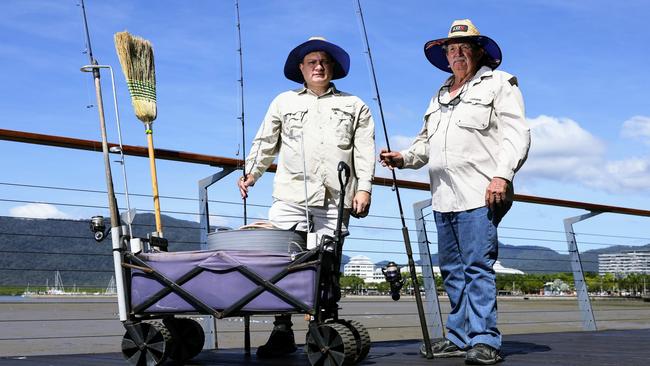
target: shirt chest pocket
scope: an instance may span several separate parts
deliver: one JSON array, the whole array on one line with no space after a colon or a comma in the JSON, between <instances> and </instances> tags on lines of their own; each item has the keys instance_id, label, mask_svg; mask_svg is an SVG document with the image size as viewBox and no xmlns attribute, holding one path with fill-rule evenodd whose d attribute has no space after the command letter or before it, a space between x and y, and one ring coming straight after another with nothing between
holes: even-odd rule
<instances>
[{"instance_id":1,"label":"shirt chest pocket","mask_svg":"<svg viewBox=\"0 0 650 366\"><path fill-rule=\"evenodd\" d=\"M301 135L305 117L307 113L307 109L296 109L291 111L290 111L283 114L282 128L285 135L291 138L297 138Z\"/></svg>"},{"instance_id":2,"label":"shirt chest pocket","mask_svg":"<svg viewBox=\"0 0 650 366\"><path fill-rule=\"evenodd\" d=\"M330 122L335 131L336 145L340 148L344 149L349 148L353 140L355 117L355 111L353 106L344 106L342 107L333 107L331 110Z\"/></svg>"},{"instance_id":3,"label":"shirt chest pocket","mask_svg":"<svg viewBox=\"0 0 650 366\"><path fill-rule=\"evenodd\" d=\"M470 95L463 99L456 108L454 112L454 119L457 126L467 129L474 130L485 130L490 124L494 111L494 96L491 94L474 96Z\"/></svg>"}]
</instances>

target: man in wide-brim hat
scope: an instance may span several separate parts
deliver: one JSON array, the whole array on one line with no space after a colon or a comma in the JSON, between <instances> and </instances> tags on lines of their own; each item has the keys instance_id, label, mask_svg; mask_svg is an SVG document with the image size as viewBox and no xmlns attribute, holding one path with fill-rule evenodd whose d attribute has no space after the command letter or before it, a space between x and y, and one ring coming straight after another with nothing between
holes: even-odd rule
<instances>
[{"instance_id":1,"label":"man in wide-brim hat","mask_svg":"<svg viewBox=\"0 0 650 366\"><path fill-rule=\"evenodd\" d=\"M448 317L446 338L434 343L431 350L421 349L421 354L433 353L434 357L464 357L467 364L493 364L500 361L501 335L497 327L496 279L493 267L498 253L497 226L512 204L514 192L512 183L515 174L526 159L530 144L530 133L525 118L523 99L515 76L495 69L501 64L501 50L495 41L481 34L469 19L453 21L447 37L427 42L424 47L425 56L435 67L452 74L431 100L425 114L423 127L410 147L400 152L381 151L380 160L383 166L418 169L428 163L432 198L432 207L437 228L439 261L445 288L450 300L451 311Z\"/></svg>"},{"instance_id":2,"label":"man in wide-brim hat","mask_svg":"<svg viewBox=\"0 0 650 366\"><path fill-rule=\"evenodd\" d=\"M368 107L360 98L338 90L331 81L345 77L349 71L350 61L349 55L340 47L320 37L314 37L296 47L289 53L284 68L284 75L290 80L303 84L300 88L281 93L272 102L253 142L245 166L245 176L238 183L242 197L247 197L248 191L278 156L277 170L274 178L273 203L269 211L269 219L274 226L284 229L295 228L300 231L332 236L336 228L337 210L340 187L337 168L341 160L353 169L345 194L345 207L342 230L347 230L349 216L366 217L371 201L371 184L374 174L374 123ZM290 316L277 316L269 342L257 349L257 357L268 357L279 356L296 350ZM311 218L307 223L306 214Z\"/></svg>"}]
</instances>

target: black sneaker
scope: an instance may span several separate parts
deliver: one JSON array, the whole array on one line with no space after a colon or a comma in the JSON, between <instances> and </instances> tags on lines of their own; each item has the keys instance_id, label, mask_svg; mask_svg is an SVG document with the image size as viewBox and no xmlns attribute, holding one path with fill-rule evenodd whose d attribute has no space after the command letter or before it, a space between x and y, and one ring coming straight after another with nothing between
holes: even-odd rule
<instances>
[{"instance_id":1,"label":"black sneaker","mask_svg":"<svg viewBox=\"0 0 650 366\"><path fill-rule=\"evenodd\" d=\"M297 349L295 342L294 334L292 329L284 324L275 326L266 344L263 345L257 348L256 354L258 358L269 358L280 357L287 354L295 352Z\"/></svg>"},{"instance_id":2,"label":"black sneaker","mask_svg":"<svg viewBox=\"0 0 650 366\"><path fill-rule=\"evenodd\" d=\"M434 357L440 358L459 357L465 356L466 352L447 339L442 339L432 344L431 348ZM425 346L423 343L420 348L420 354L426 358L426 351Z\"/></svg>"},{"instance_id":3,"label":"black sneaker","mask_svg":"<svg viewBox=\"0 0 650 366\"><path fill-rule=\"evenodd\" d=\"M496 363L502 360L502 357L500 355L500 351L490 346L485 344L479 343L474 346L466 353L465 360L465 364L480 365L491 365Z\"/></svg>"}]
</instances>

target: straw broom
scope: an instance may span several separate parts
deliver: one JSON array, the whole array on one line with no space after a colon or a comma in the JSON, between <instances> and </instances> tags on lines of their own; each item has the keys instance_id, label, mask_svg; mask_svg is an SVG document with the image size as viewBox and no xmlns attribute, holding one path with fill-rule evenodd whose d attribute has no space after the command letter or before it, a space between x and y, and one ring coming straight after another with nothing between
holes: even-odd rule
<instances>
[{"instance_id":1,"label":"straw broom","mask_svg":"<svg viewBox=\"0 0 650 366\"><path fill-rule=\"evenodd\" d=\"M130 34L125 31L114 34L114 40L116 49L124 75L126 79L136 117L144 123L147 137L153 193L156 228L158 235L162 238L162 229L157 177L154 152L152 124L157 115L155 69L153 50L151 43L144 39Z\"/></svg>"}]
</instances>

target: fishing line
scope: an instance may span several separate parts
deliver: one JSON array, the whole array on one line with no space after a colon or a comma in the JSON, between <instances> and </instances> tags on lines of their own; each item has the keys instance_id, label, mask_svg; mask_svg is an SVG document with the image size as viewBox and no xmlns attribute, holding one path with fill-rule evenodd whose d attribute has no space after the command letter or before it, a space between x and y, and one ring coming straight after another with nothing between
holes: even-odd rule
<instances>
[{"instance_id":1,"label":"fishing line","mask_svg":"<svg viewBox=\"0 0 650 366\"><path fill-rule=\"evenodd\" d=\"M399 213L402 225L402 230L404 242L408 259L409 270L414 290L420 323L422 330L424 343L426 351L426 357L430 359L434 357L431 351L431 343L426 322L426 316L424 312L415 266L408 230L404 216L395 170L391 168L393 186L393 190L395 191L399 209ZM358 11L360 24L367 55L369 63L372 81L374 86L375 96L379 109L386 145L389 152L391 151L389 141L376 75L365 24L362 11L360 0L356 0Z\"/></svg>"}]
</instances>

